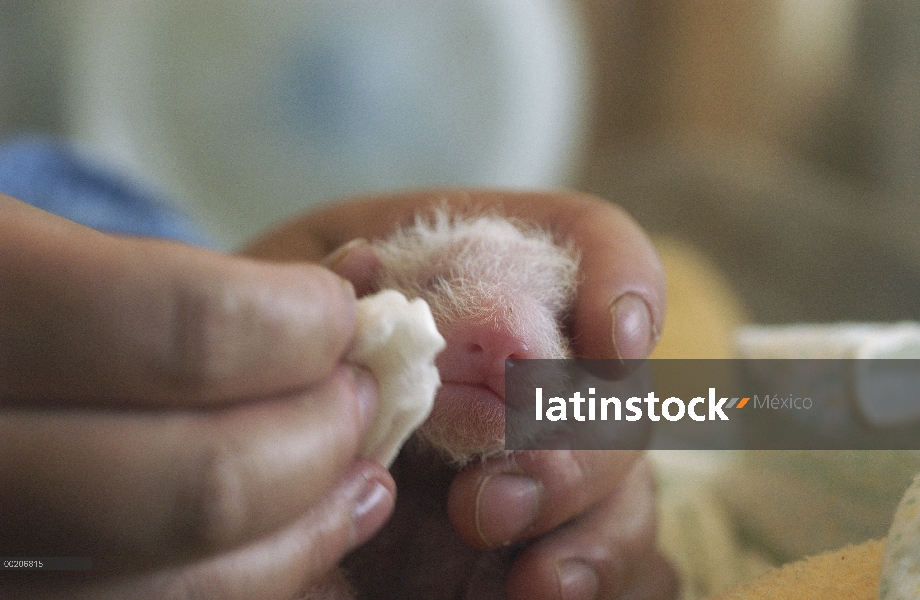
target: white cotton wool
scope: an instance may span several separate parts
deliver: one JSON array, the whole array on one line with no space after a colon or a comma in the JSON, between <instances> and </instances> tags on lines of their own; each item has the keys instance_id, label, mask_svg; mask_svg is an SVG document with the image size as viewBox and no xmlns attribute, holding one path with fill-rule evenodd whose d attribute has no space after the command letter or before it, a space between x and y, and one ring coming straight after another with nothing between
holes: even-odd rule
<instances>
[{"instance_id":1,"label":"white cotton wool","mask_svg":"<svg viewBox=\"0 0 920 600\"><path fill-rule=\"evenodd\" d=\"M920 597L920 474L901 500L888 536L882 563L879 593L879 600L915 600Z\"/></svg>"},{"instance_id":2,"label":"white cotton wool","mask_svg":"<svg viewBox=\"0 0 920 600\"><path fill-rule=\"evenodd\" d=\"M409 300L396 290L384 290L374 295L363 298L357 302L357 319L356 342L348 357L351 362L368 368L376 377L379 385L379 403L375 419L361 449L361 455L376 460L388 468L391 464L402 446L415 429L423 423L431 411L440 380L434 361L435 357L445 346L445 341L438 331L427 303L421 299Z\"/></svg>"}]
</instances>

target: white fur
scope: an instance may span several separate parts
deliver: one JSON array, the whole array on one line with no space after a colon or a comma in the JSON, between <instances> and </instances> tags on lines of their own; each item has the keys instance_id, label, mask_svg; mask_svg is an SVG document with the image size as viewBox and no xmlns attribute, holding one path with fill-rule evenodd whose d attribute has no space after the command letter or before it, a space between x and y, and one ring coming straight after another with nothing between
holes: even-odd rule
<instances>
[{"instance_id":1,"label":"white fur","mask_svg":"<svg viewBox=\"0 0 920 600\"><path fill-rule=\"evenodd\" d=\"M378 289L393 288L411 297L421 297L427 301L439 326L445 326L459 319L478 320L504 319L514 330L527 332L539 350L540 358L565 358L571 354L560 323L573 304L577 285L578 257L572 246L555 244L549 231L505 218L489 215L461 217L438 210L430 218L418 217L413 225L402 229L386 240L375 244L375 251L383 266Z\"/></svg>"}]
</instances>

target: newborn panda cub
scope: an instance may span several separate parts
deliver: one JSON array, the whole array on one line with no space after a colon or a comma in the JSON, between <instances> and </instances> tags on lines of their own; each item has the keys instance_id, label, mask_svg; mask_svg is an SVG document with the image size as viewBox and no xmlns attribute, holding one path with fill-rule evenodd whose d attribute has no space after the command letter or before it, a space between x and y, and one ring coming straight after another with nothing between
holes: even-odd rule
<instances>
[{"instance_id":1,"label":"newborn panda cub","mask_svg":"<svg viewBox=\"0 0 920 600\"><path fill-rule=\"evenodd\" d=\"M415 223L370 246L378 265L373 291L395 289L411 299L424 298L447 345L435 361L441 381L432 410L392 469L399 490L394 514L378 535L346 558L341 569L306 593L306 600L344 600L352 598L442 599L468 597L483 600L503 597L503 578L511 559L501 550L483 552L469 547L456 536L447 520L444 495L455 470L472 460L504 452L504 361L508 358L567 358L570 352L563 325L574 304L577 283L578 257L572 245L557 245L548 231L495 215L459 216L440 210L416 218ZM446 469L446 480L439 474L438 457Z\"/></svg>"},{"instance_id":2,"label":"newborn panda cub","mask_svg":"<svg viewBox=\"0 0 920 600\"><path fill-rule=\"evenodd\" d=\"M410 298L422 298L429 304L439 332L446 339L446 349L435 359L442 384L436 396L432 412L417 434L458 465L501 451L504 443L504 360L513 358L566 358L571 355L562 324L573 306L577 284L578 257L572 245L558 245L547 230L493 215L461 217L438 210L430 218L417 217L415 223L372 245L380 266L376 289L396 289Z\"/></svg>"}]
</instances>

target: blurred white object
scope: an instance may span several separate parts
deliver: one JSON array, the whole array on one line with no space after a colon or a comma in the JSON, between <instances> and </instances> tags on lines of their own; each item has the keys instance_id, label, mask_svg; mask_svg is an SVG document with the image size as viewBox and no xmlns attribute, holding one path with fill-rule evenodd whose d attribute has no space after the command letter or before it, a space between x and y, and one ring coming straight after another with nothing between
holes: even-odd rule
<instances>
[{"instance_id":1,"label":"blurred white object","mask_svg":"<svg viewBox=\"0 0 920 600\"><path fill-rule=\"evenodd\" d=\"M436 393L441 384L434 357L445 348L445 340L438 331L429 306L424 299L417 298L410 301L398 291L389 289L361 299L357 304L356 340L348 356L349 361L368 368L378 380L380 400L375 418L362 443L361 455L377 461L389 468L403 445L415 429L421 425L431 412Z\"/></svg>"},{"instance_id":2,"label":"blurred white object","mask_svg":"<svg viewBox=\"0 0 920 600\"><path fill-rule=\"evenodd\" d=\"M396 188L447 185L525 187L561 186L573 167L582 132L586 95L585 51L573 8L564 0L279 0L269 3L254 0L188 1L182 0L85 0L78 11L70 67L73 123L78 136L118 160L135 165L192 202L219 239L236 244L282 218L315 203L337 196Z\"/></svg>"},{"instance_id":3,"label":"blurred white object","mask_svg":"<svg viewBox=\"0 0 920 600\"><path fill-rule=\"evenodd\" d=\"M855 40L859 8L859 0L776 0L773 17L777 25L770 54L776 59L779 75L787 85L795 86L786 93L812 98L828 92L826 88L840 85L842 79L848 78Z\"/></svg>"},{"instance_id":4,"label":"blurred white object","mask_svg":"<svg viewBox=\"0 0 920 600\"><path fill-rule=\"evenodd\" d=\"M878 600L915 600L920 592L920 509L920 475L918 475L900 502L888 534L882 562Z\"/></svg>"},{"instance_id":5,"label":"blurred white object","mask_svg":"<svg viewBox=\"0 0 920 600\"><path fill-rule=\"evenodd\" d=\"M905 365L893 359L908 359L920 366L920 324L911 322L893 324L871 323L844 323L823 325L751 326L740 329L736 338L739 357L747 359L853 359L845 383L851 403L869 424L880 427L903 425L920 419L920 368L912 364Z\"/></svg>"}]
</instances>

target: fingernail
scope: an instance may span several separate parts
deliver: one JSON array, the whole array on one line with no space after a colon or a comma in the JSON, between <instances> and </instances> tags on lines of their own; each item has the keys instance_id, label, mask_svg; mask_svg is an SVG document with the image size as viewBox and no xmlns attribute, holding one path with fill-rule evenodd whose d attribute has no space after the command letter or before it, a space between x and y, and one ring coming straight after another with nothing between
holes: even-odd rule
<instances>
[{"instance_id":1,"label":"fingernail","mask_svg":"<svg viewBox=\"0 0 920 600\"><path fill-rule=\"evenodd\" d=\"M376 416L378 406L379 394L377 382L373 375L367 370L361 367L356 366L352 366L352 370L358 398L362 428L362 432L367 432Z\"/></svg>"},{"instance_id":2,"label":"fingernail","mask_svg":"<svg viewBox=\"0 0 920 600\"><path fill-rule=\"evenodd\" d=\"M634 293L625 293L614 302L610 309L612 320L612 341L617 358L622 360L631 359L644 359L650 351L654 341L655 335L653 330L650 312L646 303L641 297Z\"/></svg>"},{"instance_id":3,"label":"fingernail","mask_svg":"<svg viewBox=\"0 0 920 600\"><path fill-rule=\"evenodd\" d=\"M370 244L365 238L356 238L346 243L339 247L322 260L322 265L334 271L347 256L354 249L361 246L366 246Z\"/></svg>"},{"instance_id":4,"label":"fingernail","mask_svg":"<svg viewBox=\"0 0 920 600\"><path fill-rule=\"evenodd\" d=\"M352 548L359 546L371 538L387 520L393 509L395 500L390 490L380 482L372 479L366 479L365 484L353 508L353 515L354 531Z\"/></svg>"},{"instance_id":5,"label":"fingernail","mask_svg":"<svg viewBox=\"0 0 920 600\"><path fill-rule=\"evenodd\" d=\"M599 580L596 572L587 564L578 560L568 560L557 567L557 573L559 584L559 597L565 600L591 600L597 597L599 590Z\"/></svg>"},{"instance_id":6,"label":"fingernail","mask_svg":"<svg viewBox=\"0 0 920 600\"><path fill-rule=\"evenodd\" d=\"M487 476L481 485L476 500L476 525L478 534L485 545L492 548L508 544L514 541L534 523L539 513L542 502L542 489L532 478L519 475L500 474Z\"/></svg>"}]
</instances>

